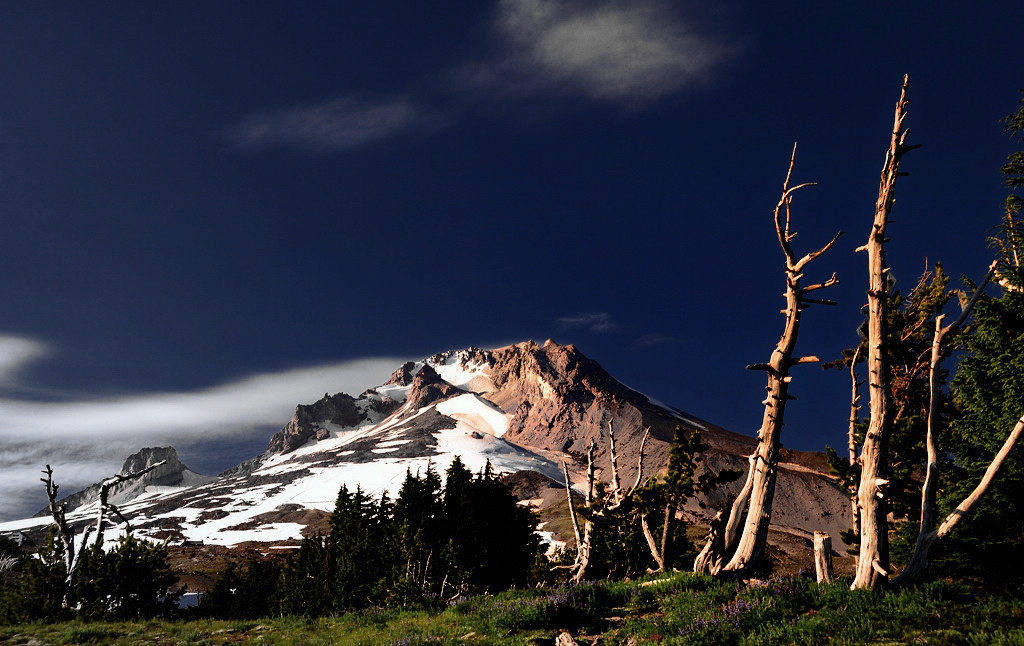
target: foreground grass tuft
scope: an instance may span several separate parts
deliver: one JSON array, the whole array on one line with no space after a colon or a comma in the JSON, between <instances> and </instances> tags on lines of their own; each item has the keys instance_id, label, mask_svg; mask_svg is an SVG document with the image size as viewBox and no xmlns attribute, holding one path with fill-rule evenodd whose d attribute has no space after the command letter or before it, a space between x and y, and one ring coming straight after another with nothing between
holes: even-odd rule
<instances>
[{"instance_id":1,"label":"foreground grass tuft","mask_svg":"<svg viewBox=\"0 0 1024 646\"><path fill-rule=\"evenodd\" d=\"M713 645L920 643L957 645L1024 644L1024 600L982 594L961 584L933 583L889 594L848 590L844 582L820 586L804 578L780 578L763 582L739 583L682 573L660 578L629 582L598 582L501 593L464 599L447 608L431 610L392 610L374 609L325 618L279 617L248 621L223 621L204 619L133 622L78 622L0 626L0 644L228 644L254 642L265 644L382 644L404 646L427 644L550 644L561 630L605 644L643 643Z\"/></svg>"}]
</instances>

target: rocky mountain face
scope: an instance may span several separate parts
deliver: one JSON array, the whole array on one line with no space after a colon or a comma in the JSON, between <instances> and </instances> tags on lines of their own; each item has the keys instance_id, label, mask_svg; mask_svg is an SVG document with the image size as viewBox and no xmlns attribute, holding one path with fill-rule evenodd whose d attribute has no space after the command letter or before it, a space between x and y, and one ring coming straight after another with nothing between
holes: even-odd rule
<instances>
[{"instance_id":1,"label":"rocky mountain face","mask_svg":"<svg viewBox=\"0 0 1024 646\"><path fill-rule=\"evenodd\" d=\"M174 446L144 448L128 457L118 473L125 474L141 471L156 463L163 461L165 463L137 479L117 484L110 489L110 501L115 504L134 499L151 487L167 487L175 489L185 486L194 486L212 481L213 477L201 475L192 471L181 462ZM89 505L98 500L101 484L97 483L60 500L69 512ZM36 517L48 517L50 513L48 507L36 513Z\"/></svg>"},{"instance_id":2,"label":"rocky mountain face","mask_svg":"<svg viewBox=\"0 0 1024 646\"><path fill-rule=\"evenodd\" d=\"M541 345L531 341L491 350L475 348L446 352L400 366L387 382L357 395L327 394L316 403L298 405L290 421L271 438L266 452L209 481L170 485L176 474L190 473L176 458L132 486L141 497L121 507L140 533L154 537L229 545L251 542L290 544L321 528L341 485L360 488L374 496L397 493L406 472L434 468L442 472L457 454L472 471L489 464L516 484L516 491L542 512L547 540L567 540L562 462L569 464L572 483L579 488L585 477L585 449L593 439L597 444L598 476L607 482L611 478L607 439L609 424L614 427L622 477L628 482L635 478L641 440L646 428L651 434L644 451L643 472L648 476L664 470L674 427L697 428L710 448L704 453L704 469L745 469L756 440L726 430L662 404L626 387L574 347L548 341ZM840 545L838 532L848 525L848 500L827 475L823 454L783 450L772 522L775 531L803 538L815 530L828 531ZM711 500L692 501L686 515L700 522L741 486L739 481L720 490ZM128 459L133 466L158 457L144 451Z\"/></svg>"}]
</instances>

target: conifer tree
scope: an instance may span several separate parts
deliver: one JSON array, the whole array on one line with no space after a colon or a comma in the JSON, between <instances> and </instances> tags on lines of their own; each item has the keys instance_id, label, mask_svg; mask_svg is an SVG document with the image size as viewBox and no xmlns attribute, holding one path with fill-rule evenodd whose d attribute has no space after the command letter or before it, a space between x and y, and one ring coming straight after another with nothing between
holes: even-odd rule
<instances>
[{"instance_id":1,"label":"conifer tree","mask_svg":"<svg viewBox=\"0 0 1024 646\"><path fill-rule=\"evenodd\" d=\"M1024 273L1020 261L1024 246L1020 220L1024 202L1024 149L1010 154L1002 170L1005 184L1010 191L1001 223L990 240L997 252L999 262L996 274L1001 291L995 298L978 301L973 327L966 339L968 354L961 359L953 381L954 399L960 413L953 423L943 447L955 454L956 462L946 481L939 505L943 513L951 511L980 478L1011 428L1024 411ZM976 507L970 523L962 523L952 535L948 551L962 554L965 549L974 555L967 572L956 559L946 559L942 568L982 577L1003 584L1021 585L1024 580L1024 457L1018 448L1008 456L998 477ZM1017 111L1005 118L1005 130L1015 145L1024 145L1024 94L1024 89Z\"/></svg>"}]
</instances>

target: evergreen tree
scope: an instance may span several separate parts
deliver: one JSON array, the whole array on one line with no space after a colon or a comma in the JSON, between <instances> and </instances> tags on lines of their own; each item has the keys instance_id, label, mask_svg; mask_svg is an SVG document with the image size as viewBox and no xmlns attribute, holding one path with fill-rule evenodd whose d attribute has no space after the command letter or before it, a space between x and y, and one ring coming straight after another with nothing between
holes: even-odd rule
<instances>
[{"instance_id":1,"label":"evergreen tree","mask_svg":"<svg viewBox=\"0 0 1024 646\"><path fill-rule=\"evenodd\" d=\"M104 552L101 547L93 545L86 550L78 567L73 597L77 603L79 616L129 618L165 616L175 611L184 588L174 589L179 579L168 564L166 545L138 539L128 534L111 550Z\"/></svg>"},{"instance_id":2,"label":"evergreen tree","mask_svg":"<svg viewBox=\"0 0 1024 646\"><path fill-rule=\"evenodd\" d=\"M1009 431L1024 411L1024 273L1020 261L1024 240L1020 227L1021 212L1024 207L1024 149L1011 153L1002 169L1006 186L1010 189L1002 221L990 240L999 253L998 281L1002 291L997 297L978 302L971 332L966 341L968 353L960 362L953 383L955 402L960 412L942 446L956 455L956 469L949 472L940 502L943 513L948 513L975 486ZM969 572L955 559L947 559L942 567L956 569L965 574L978 574L992 581L1019 586L1024 583L1024 456L1018 448L1008 456L996 481L978 504L970 521L957 527L945 552L972 554ZM1005 129L1015 144L1024 145L1024 94L1016 112L1005 118Z\"/></svg>"},{"instance_id":3,"label":"evergreen tree","mask_svg":"<svg viewBox=\"0 0 1024 646\"><path fill-rule=\"evenodd\" d=\"M428 464L426 471L421 477L408 470L394 507L394 517L398 573L393 591L399 603L412 602L433 591L431 584L438 570L444 544L442 532L441 478L432 464Z\"/></svg>"},{"instance_id":4,"label":"evergreen tree","mask_svg":"<svg viewBox=\"0 0 1024 646\"><path fill-rule=\"evenodd\" d=\"M276 613L279 605L280 576L281 572L279 563L266 559L253 559L244 565L234 562L230 562L212 588L200 598L198 612L206 616L236 619L251 619L270 616Z\"/></svg>"},{"instance_id":5,"label":"evergreen tree","mask_svg":"<svg viewBox=\"0 0 1024 646\"><path fill-rule=\"evenodd\" d=\"M391 543L389 539L390 520L388 516L389 504L385 493L377 504L366 496L358 486L353 495L344 486L340 489L334 512L329 520L330 532L328 546L332 568L332 596L335 609L342 610L364 607L379 600L388 586Z\"/></svg>"},{"instance_id":6,"label":"evergreen tree","mask_svg":"<svg viewBox=\"0 0 1024 646\"><path fill-rule=\"evenodd\" d=\"M332 561L329 557L328 539L322 536L304 537L297 555L285 567L281 575L280 606L284 614L318 616L329 613L333 605L332 592Z\"/></svg>"}]
</instances>

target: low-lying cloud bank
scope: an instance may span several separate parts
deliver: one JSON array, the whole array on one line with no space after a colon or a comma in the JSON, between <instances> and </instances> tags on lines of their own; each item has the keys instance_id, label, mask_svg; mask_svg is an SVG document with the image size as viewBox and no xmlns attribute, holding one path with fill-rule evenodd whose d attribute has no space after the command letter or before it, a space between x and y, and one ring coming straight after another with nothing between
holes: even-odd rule
<instances>
[{"instance_id":1,"label":"low-lying cloud bank","mask_svg":"<svg viewBox=\"0 0 1024 646\"><path fill-rule=\"evenodd\" d=\"M118 471L126 455L143 447L183 443L213 443L255 432L265 434L267 429L285 425L296 404L315 401L325 392L345 392L355 395L385 379L405 358L373 357L254 375L201 390L136 394L120 397L85 398L68 401L38 401L0 397L0 486L5 494L0 509L0 521L18 518L36 512L46 501L39 479L44 464L52 464L63 495ZM17 372L27 364L52 352L41 342L21 337L0 335L0 383L16 386ZM243 455L238 462L253 456Z\"/></svg>"}]
</instances>

